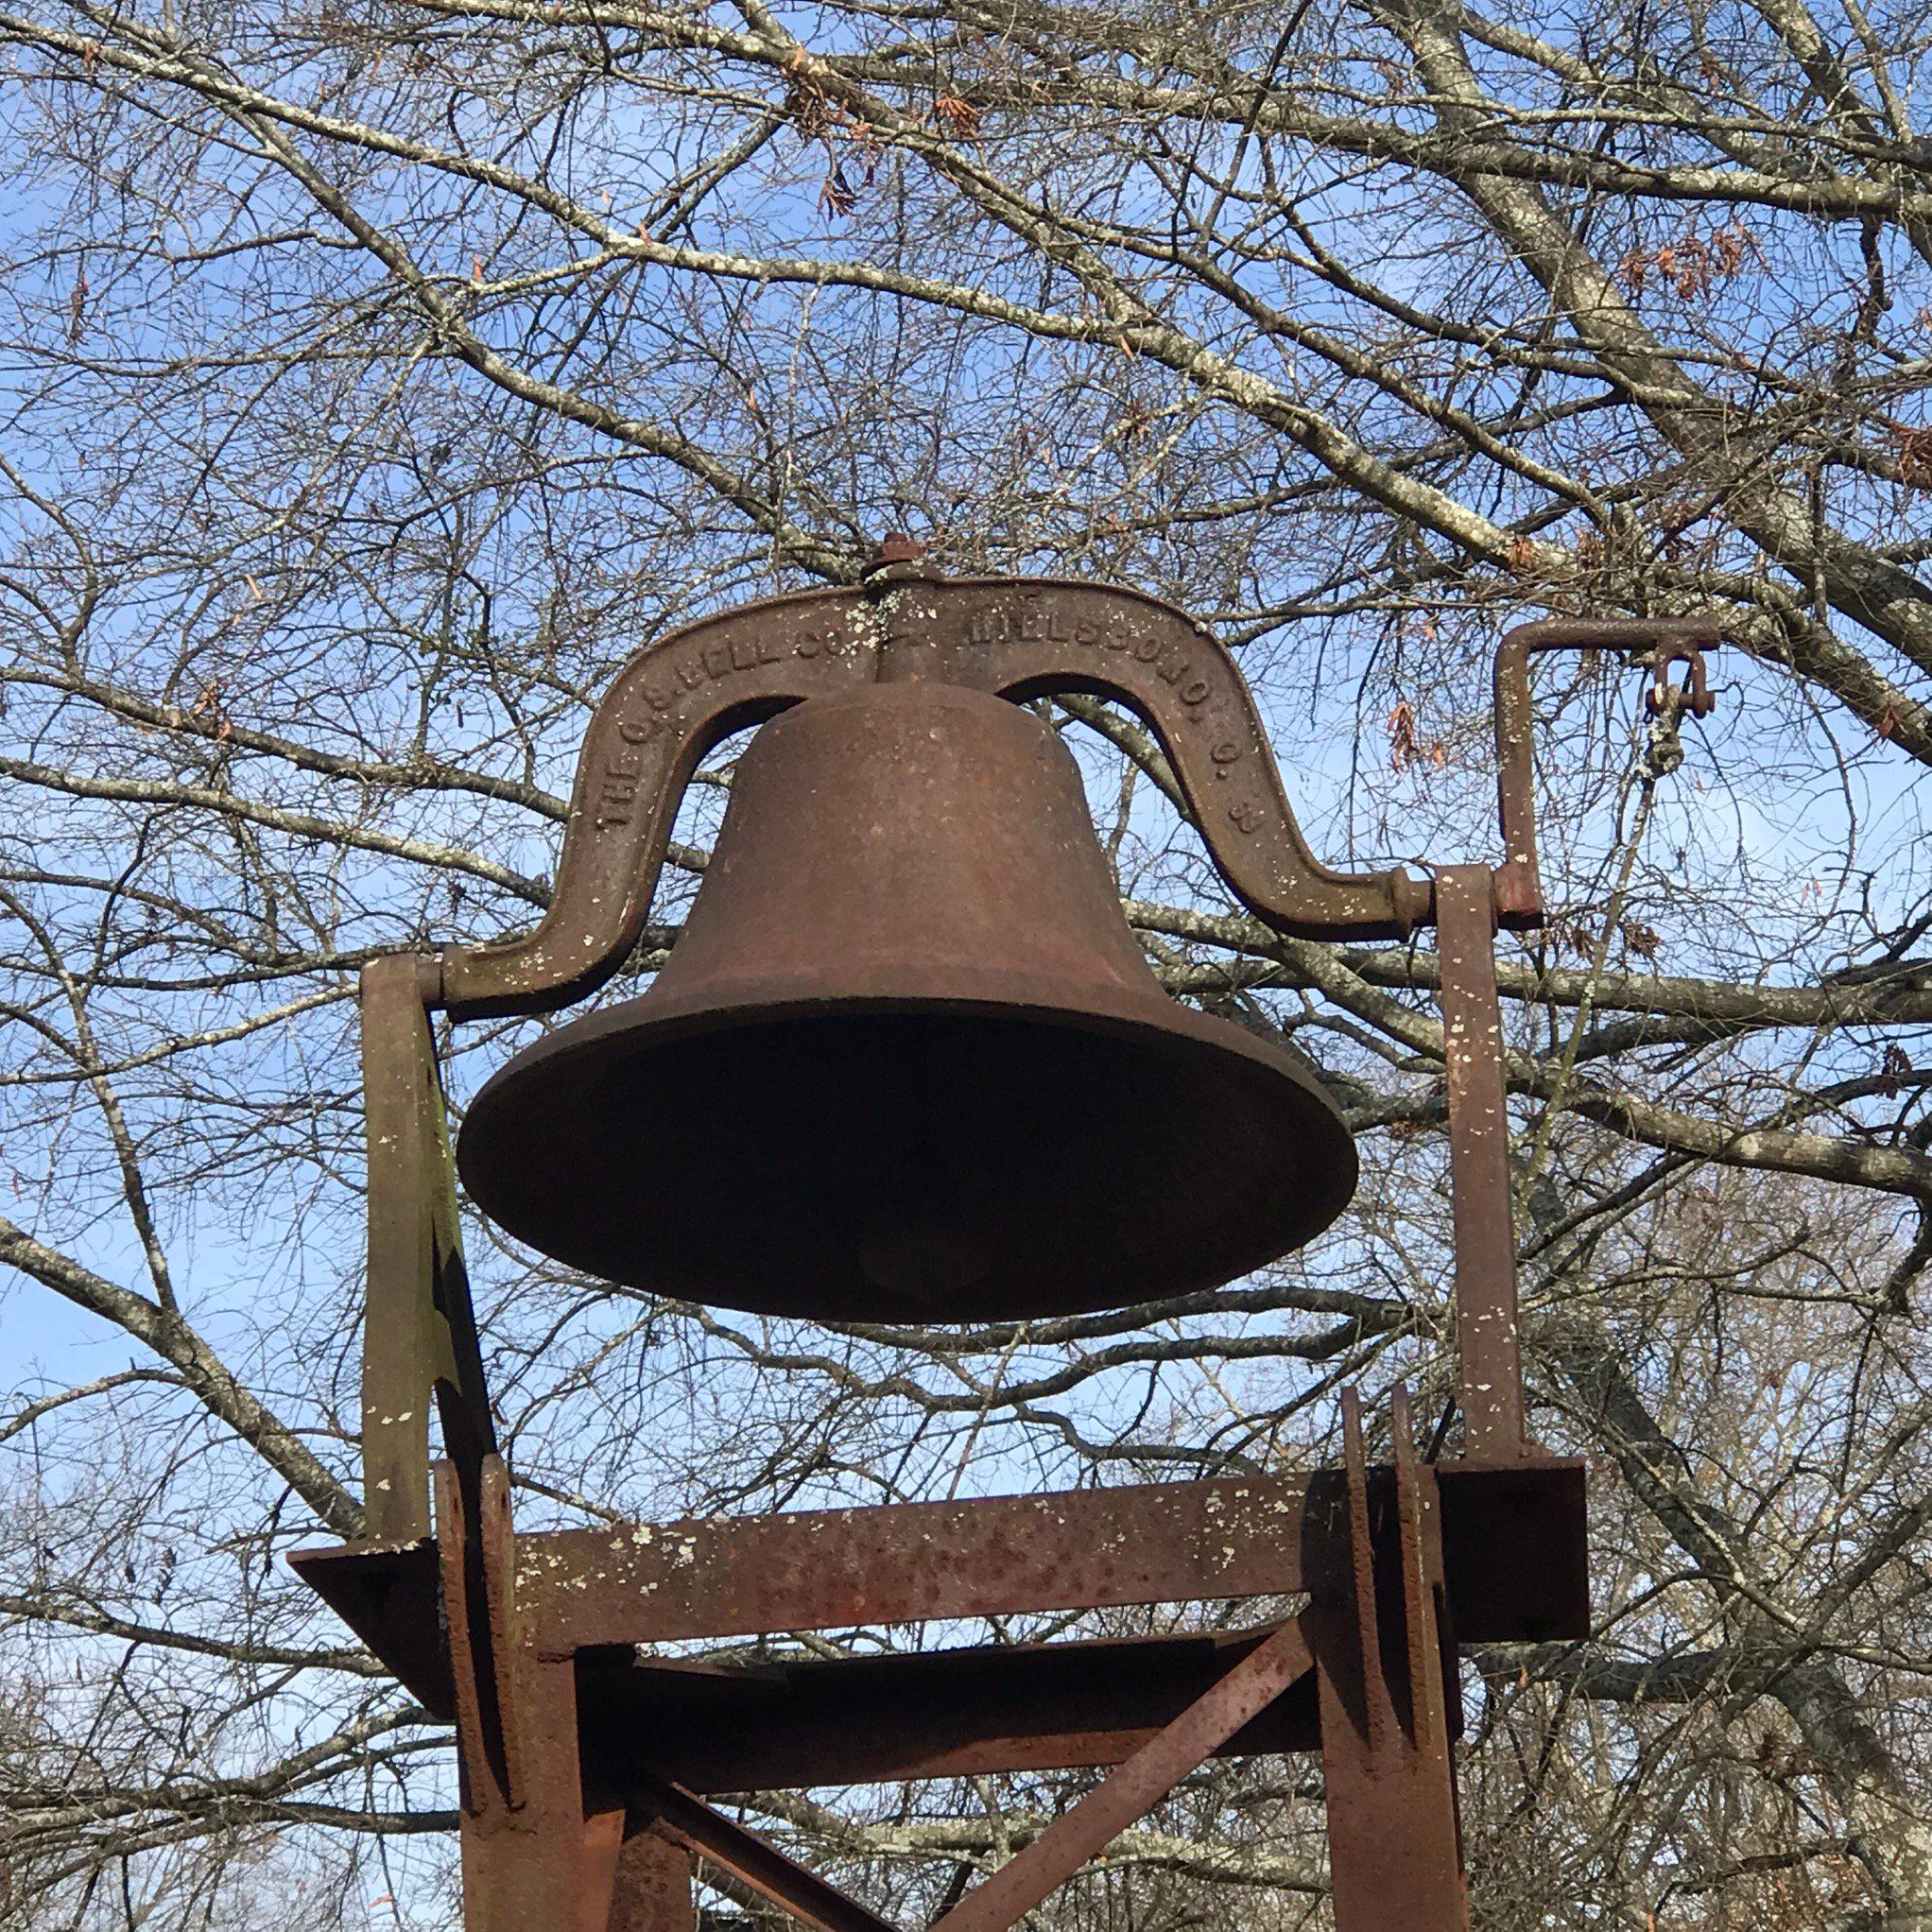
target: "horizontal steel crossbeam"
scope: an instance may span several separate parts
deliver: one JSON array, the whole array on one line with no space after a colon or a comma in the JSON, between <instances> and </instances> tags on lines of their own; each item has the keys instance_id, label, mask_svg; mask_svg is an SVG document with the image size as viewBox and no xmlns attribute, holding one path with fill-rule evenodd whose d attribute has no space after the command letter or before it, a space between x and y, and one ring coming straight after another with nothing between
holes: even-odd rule
<instances>
[{"instance_id":1,"label":"horizontal steel crossbeam","mask_svg":"<svg viewBox=\"0 0 1932 1932\"><path fill-rule=\"evenodd\" d=\"M1117 1764L1127 1758L1270 1636L1268 1627L1238 1632L1210 1632L723 1665L597 1652L578 1662L585 1760L619 1790L634 1770L658 1772L699 1794L858 1785ZM1320 1738L1311 1683L1278 1699L1223 1747L1235 1754L1314 1750Z\"/></svg>"},{"instance_id":2,"label":"horizontal steel crossbeam","mask_svg":"<svg viewBox=\"0 0 1932 1932\"><path fill-rule=\"evenodd\" d=\"M542 1654L561 1654L602 1644L645 1643L1044 1611L1295 1594L1304 1589L1301 1546L1308 1488L1305 1480L1259 1478L1113 1489L570 1531L519 1538L517 1596L530 1639Z\"/></svg>"}]
</instances>

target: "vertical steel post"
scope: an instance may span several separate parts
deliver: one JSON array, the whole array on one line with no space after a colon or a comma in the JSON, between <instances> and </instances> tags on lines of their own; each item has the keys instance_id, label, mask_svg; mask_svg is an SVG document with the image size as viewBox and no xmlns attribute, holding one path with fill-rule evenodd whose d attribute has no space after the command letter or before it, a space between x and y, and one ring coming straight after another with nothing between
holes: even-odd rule
<instances>
[{"instance_id":1,"label":"vertical steel post","mask_svg":"<svg viewBox=\"0 0 1932 1932\"><path fill-rule=\"evenodd\" d=\"M1351 1389L1343 1397L1347 1500L1336 1575L1307 1616L1315 1640L1327 1820L1337 1932L1470 1932L1442 1657L1440 1524L1434 1471L1415 1460L1406 1392L1398 1390L1394 1417L1398 1458L1394 1497L1378 1485L1382 1535L1375 1537L1358 1399Z\"/></svg>"},{"instance_id":2,"label":"vertical steel post","mask_svg":"<svg viewBox=\"0 0 1932 1932\"><path fill-rule=\"evenodd\" d=\"M697 1919L692 1879L692 1859L688 1852L655 1831L644 1830L626 1837L618 1857L616 1880L608 1932L696 1932Z\"/></svg>"},{"instance_id":3,"label":"vertical steel post","mask_svg":"<svg viewBox=\"0 0 1932 1932\"><path fill-rule=\"evenodd\" d=\"M1450 1138L1456 1292L1466 1457L1473 1460L1514 1461L1530 1453L1526 1440L1518 1326L1518 1302L1504 1053L1493 954L1495 914L1492 872L1483 866L1451 865L1439 869L1436 892Z\"/></svg>"},{"instance_id":4,"label":"vertical steel post","mask_svg":"<svg viewBox=\"0 0 1932 1932\"><path fill-rule=\"evenodd\" d=\"M363 970L360 992L368 1160L368 1259L362 1389L365 1503L370 1536L376 1541L412 1541L431 1533L428 1424L431 1401L438 1405L446 1450L471 1476L495 1446L459 1235L455 1176L434 1042L423 988L423 960L394 954L373 960Z\"/></svg>"}]
</instances>

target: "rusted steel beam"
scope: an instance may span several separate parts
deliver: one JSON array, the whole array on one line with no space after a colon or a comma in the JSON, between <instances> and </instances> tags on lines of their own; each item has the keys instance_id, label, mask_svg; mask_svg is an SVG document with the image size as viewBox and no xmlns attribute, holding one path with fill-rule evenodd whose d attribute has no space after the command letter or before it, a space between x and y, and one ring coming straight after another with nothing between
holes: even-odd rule
<instances>
[{"instance_id":1,"label":"rusted steel beam","mask_svg":"<svg viewBox=\"0 0 1932 1932\"><path fill-rule=\"evenodd\" d=\"M1469 1932L1443 1662L1440 1547L1430 1471L1414 1461L1406 1397L1397 1395L1394 1511L1372 1512L1357 1401L1352 1389L1343 1392L1350 1586L1344 1596L1316 1604L1306 1615L1320 1686L1324 1782L1337 1932Z\"/></svg>"},{"instance_id":2,"label":"rusted steel beam","mask_svg":"<svg viewBox=\"0 0 1932 1932\"><path fill-rule=\"evenodd\" d=\"M696 1932L697 1917L693 1890L692 1856L688 1851L653 1829L627 1836L618 1856L608 1932Z\"/></svg>"},{"instance_id":3,"label":"rusted steel beam","mask_svg":"<svg viewBox=\"0 0 1932 1932\"><path fill-rule=\"evenodd\" d=\"M405 955L370 961L360 976L361 1041L369 1178L362 1405L365 1511L373 1538L401 1540L425 1536L430 1529L429 1419L433 1383L452 1369L447 1333L435 1319L432 1289L434 1269L424 1124L425 1071L434 1067L427 1015L419 992L418 962Z\"/></svg>"},{"instance_id":4,"label":"rusted steel beam","mask_svg":"<svg viewBox=\"0 0 1932 1932\"><path fill-rule=\"evenodd\" d=\"M1492 873L1480 866L1444 866L1438 871L1437 899L1449 1119L1458 1335L1465 1455L1472 1459L1509 1462L1529 1454L1525 1429L1519 1341L1517 1282L1503 1043L1494 966Z\"/></svg>"},{"instance_id":5,"label":"rusted steel beam","mask_svg":"<svg viewBox=\"0 0 1932 1932\"><path fill-rule=\"evenodd\" d=\"M578 1665L586 1765L621 1791L632 1770L656 1771L700 1794L855 1785L1121 1763L1268 1638L1269 1627L1238 1633L1213 1632L725 1665L691 1661L636 1661L629 1651L585 1655ZM1313 1687L1293 1688L1218 1749L1230 1755L1312 1750L1319 1743Z\"/></svg>"},{"instance_id":6,"label":"rusted steel beam","mask_svg":"<svg viewBox=\"0 0 1932 1932\"><path fill-rule=\"evenodd\" d=\"M995 1873L932 1925L931 1932L1005 1932L1153 1806L1313 1665L1309 1647L1298 1621L1281 1627L1203 1696Z\"/></svg>"},{"instance_id":7,"label":"rusted steel beam","mask_svg":"<svg viewBox=\"0 0 1932 1932\"><path fill-rule=\"evenodd\" d=\"M1550 1459L1509 1465L1438 1463L1445 1569L1458 1634L1467 1642L1544 1642L1580 1639L1588 1634L1585 1469L1579 1461ZM332 1545L292 1554L290 1563L427 1708L446 1717L454 1712L447 1649L440 1623L436 1546L424 1543ZM637 1536L638 1527L566 1542L562 1536L542 1533L518 1537L526 1607L532 1590L528 1573L541 1567L546 1574L545 1589L564 1604L574 1593L575 1560L601 1565L612 1535ZM599 1623L619 1627L618 1646L647 1641L637 1630L662 1614L652 1607L630 1620L617 1604L598 1609ZM1306 1580L1307 1559L1297 1551L1265 1556ZM1310 1481L1323 1507L1335 1477L1320 1474ZM868 1667L926 1667L923 1659L885 1659ZM1102 1733L1119 1728L1117 1715L1104 1718ZM833 1673L858 1667L854 1663L825 1665ZM1518 1560L1525 1549L1538 1552L1533 1564ZM1371 1490L1386 1477L1371 1470ZM1108 1762L1106 1755L1070 1762Z\"/></svg>"},{"instance_id":8,"label":"rusted steel beam","mask_svg":"<svg viewBox=\"0 0 1932 1932\"><path fill-rule=\"evenodd\" d=\"M623 1811L586 1793L579 1773L575 1674L570 1665L535 1660L526 1653L517 1660L516 1685L526 1713L539 1716L526 1729L522 1804L512 1809L483 1794L466 1754L459 1752L464 1802L460 1821L465 1932L608 1932L625 1823Z\"/></svg>"},{"instance_id":9,"label":"rusted steel beam","mask_svg":"<svg viewBox=\"0 0 1932 1932\"><path fill-rule=\"evenodd\" d=\"M513 1537L504 1465L492 1455L473 1473L446 1460L438 1464L436 1487L440 1578L451 1639L457 1730L464 1926L470 1932L609 1932L624 1823L623 1809L586 1785L580 1764L577 1674L570 1663L540 1660L523 1644L513 1595Z\"/></svg>"},{"instance_id":10,"label":"rusted steel beam","mask_svg":"<svg viewBox=\"0 0 1932 1932\"><path fill-rule=\"evenodd\" d=\"M517 1590L532 1642L543 1655L562 1655L589 1647L1055 1610L1294 1594L1302 1588L1300 1557L1304 1481L1253 1478L1069 1492L582 1530L520 1538Z\"/></svg>"},{"instance_id":11,"label":"rusted steel beam","mask_svg":"<svg viewBox=\"0 0 1932 1932\"><path fill-rule=\"evenodd\" d=\"M1392 1398L1391 1428L1397 1492L1398 1534L1396 1539L1406 1647L1408 1730L1418 1754L1438 1770L1449 1793L1449 1813L1458 1862L1461 1854L1450 1743L1461 1732L1460 1712L1449 1710L1449 1691L1458 1665L1449 1622L1440 1534L1440 1498L1432 1469L1418 1462L1407 1388L1398 1384Z\"/></svg>"},{"instance_id":12,"label":"rusted steel beam","mask_svg":"<svg viewBox=\"0 0 1932 1932\"><path fill-rule=\"evenodd\" d=\"M525 1709L516 1676L519 1660L514 1597L514 1539L510 1522L507 1474L500 1457L485 1458L473 1486L465 1472L446 1458L434 1469L441 1599L450 1649L459 1754L473 1809L521 1809L527 1798L523 1731L533 1715Z\"/></svg>"},{"instance_id":13,"label":"rusted steel beam","mask_svg":"<svg viewBox=\"0 0 1932 1932\"><path fill-rule=\"evenodd\" d=\"M818 1932L900 1932L896 1927L785 1854L770 1843L667 1780L641 1780L632 1794L632 1817L650 1819L654 1829L728 1872Z\"/></svg>"},{"instance_id":14,"label":"rusted steel beam","mask_svg":"<svg viewBox=\"0 0 1932 1932\"><path fill-rule=\"evenodd\" d=\"M455 1182L441 1088L423 984L429 961L394 954L371 961L362 974L360 994L369 1181L362 1422L366 1517L373 1540L401 1541L424 1537L430 1529L428 1435L431 1402L439 1406L446 1450L473 1472L495 1445L459 1237Z\"/></svg>"}]
</instances>

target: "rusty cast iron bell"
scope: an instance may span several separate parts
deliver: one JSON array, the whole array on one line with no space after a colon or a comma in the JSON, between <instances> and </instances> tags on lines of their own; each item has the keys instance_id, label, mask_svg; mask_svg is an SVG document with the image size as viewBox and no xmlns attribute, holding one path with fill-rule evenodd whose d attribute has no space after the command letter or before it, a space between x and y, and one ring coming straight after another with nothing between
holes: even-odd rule
<instances>
[{"instance_id":1,"label":"rusty cast iron bell","mask_svg":"<svg viewBox=\"0 0 1932 1932\"><path fill-rule=\"evenodd\" d=\"M1123 1306L1225 1282L1305 1243L1342 1212L1357 1175L1352 1139L1318 1082L1281 1049L1166 997L1124 920L1071 755L1034 713L986 693L916 680L810 698L762 729L742 758L714 857L673 956L645 995L565 1026L518 1055L475 1097L459 1139L459 1167L474 1199L507 1230L546 1253L604 1278L702 1303L819 1319L953 1322Z\"/></svg>"}]
</instances>

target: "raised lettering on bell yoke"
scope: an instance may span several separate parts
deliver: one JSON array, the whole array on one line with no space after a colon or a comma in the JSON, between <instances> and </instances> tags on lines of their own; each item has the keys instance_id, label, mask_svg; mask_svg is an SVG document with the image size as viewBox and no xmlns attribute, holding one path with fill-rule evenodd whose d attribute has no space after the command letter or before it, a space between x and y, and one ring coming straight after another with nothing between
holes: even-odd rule
<instances>
[{"instance_id":1,"label":"raised lettering on bell yoke","mask_svg":"<svg viewBox=\"0 0 1932 1932\"><path fill-rule=\"evenodd\" d=\"M1199 675L1185 646L1174 637L1136 629L1111 613L1105 618L1068 610L1061 601L1043 595L1023 600L1017 608L996 607L975 611L969 621L969 642L980 646L1053 644L1071 644L1078 647L1116 653L1152 670L1162 681L1174 689L1181 703L1190 711L1198 711L1213 694L1211 682Z\"/></svg>"}]
</instances>

